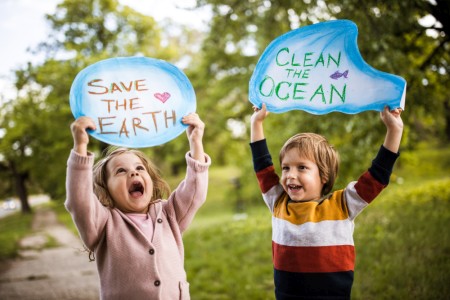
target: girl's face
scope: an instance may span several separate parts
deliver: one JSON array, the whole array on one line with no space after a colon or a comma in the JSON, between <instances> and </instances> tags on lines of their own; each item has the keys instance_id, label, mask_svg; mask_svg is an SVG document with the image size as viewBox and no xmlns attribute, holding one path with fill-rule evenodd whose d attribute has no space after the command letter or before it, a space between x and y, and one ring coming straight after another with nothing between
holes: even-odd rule
<instances>
[{"instance_id":1,"label":"girl's face","mask_svg":"<svg viewBox=\"0 0 450 300\"><path fill-rule=\"evenodd\" d=\"M115 157L110 160L107 165L107 187L109 192L116 207L125 213L147 213L153 190L153 183L151 178L140 158L134 154L126 152Z\"/></svg>"},{"instance_id":2,"label":"girl's face","mask_svg":"<svg viewBox=\"0 0 450 300\"><path fill-rule=\"evenodd\" d=\"M287 151L281 162L282 172L281 183L284 189L292 200L305 202L310 201L318 201L321 197L321 192L324 184L321 180L318 167L316 163L300 155L299 150L294 148Z\"/></svg>"}]
</instances>

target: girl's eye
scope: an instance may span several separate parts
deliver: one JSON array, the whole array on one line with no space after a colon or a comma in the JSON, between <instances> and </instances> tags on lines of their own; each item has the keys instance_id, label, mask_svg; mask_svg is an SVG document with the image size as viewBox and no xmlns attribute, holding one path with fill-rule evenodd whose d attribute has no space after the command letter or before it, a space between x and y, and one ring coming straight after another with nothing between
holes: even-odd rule
<instances>
[{"instance_id":1,"label":"girl's eye","mask_svg":"<svg viewBox=\"0 0 450 300\"><path fill-rule=\"evenodd\" d=\"M289 167L285 166L283 166L282 169L282 171L288 171L289 169Z\"/></svg>"},{"instance_id":2,"label":"girl's eye","mask_svg":"<svg viewBox=\"0 0 450 300\"><path fill-rule=\"evenodd\" d=\"M303 170L308 169L304 166L299 166L298 168L299 170Z\"/></svg>"},{"instance_id":3,"label":"girl's eye","mask_svg":"<svg viewBox=\"0 0 450 300\"><path fill-rule=\"evenodd\" d=\"M137 166L137 170L141 171L146 169L145 168L144 166L143 166Z\"/></svg>"},{"instance_id":4,"label":"girl's eye","mask_svg":"<svg viewBox=\"0 0 450 300\"><path fill-rule=\"evenodd\" d=\"M119 170L118 168L116 174L118 174L127 171L123 168L119 168Z\"/></svg>"}]
</instances>

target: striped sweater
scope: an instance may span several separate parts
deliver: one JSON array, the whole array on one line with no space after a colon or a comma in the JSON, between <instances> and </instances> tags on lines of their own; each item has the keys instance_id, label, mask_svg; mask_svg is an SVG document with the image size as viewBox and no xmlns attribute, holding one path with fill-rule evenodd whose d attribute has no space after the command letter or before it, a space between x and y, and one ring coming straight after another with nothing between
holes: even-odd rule
<instances>
[{"instance_id":1,"label":"striped sweater","mask_svg":"<svg viewBox=\"0 0 450 300\"><path fill-rule=\"evenodd\" d=\"M279 182L279 178L275 171L265 139L250 144L252 151L254 168L264 200L272 214L272 250L273 254L275 293L277 299L349 299L352 285L355 259L355 253L353 235L355 217L387 186L392 169L398 154L393 153L382 146L379 151L370 168L355 182L351 182L345 189L336 191L317 202L297 202L291 201Z\"/></svg>"}]
</instances>

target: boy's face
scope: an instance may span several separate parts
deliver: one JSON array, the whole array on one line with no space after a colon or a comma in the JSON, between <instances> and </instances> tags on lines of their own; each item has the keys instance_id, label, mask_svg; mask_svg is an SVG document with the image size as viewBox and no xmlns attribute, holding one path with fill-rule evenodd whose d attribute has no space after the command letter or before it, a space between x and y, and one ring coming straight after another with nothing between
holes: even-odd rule
<instances>
[{"instance_id":1,"label":"boy's face","mask_svg":"<svg viewBox=\"0 0 450 300\"><path fill-rule=\"evenodd\" d=\"M153 189L153 183L151 178L140 158L134 154L130 153L123 153L111 159L107 165L107 188L117 208L126 213L147 213L149 204L151 200Z\"/></svg>"},{"instance_id":2,"label":"boy's face","mask_svg":"<svg viewBox=\"0 0 450 300\"><path fill-rule=\"evenodd\" d=\"M284 189L292 200L304 202L311 201L318 201L321 197L321 192L324 184L320 178L319 171L317 164L301 155L298 149L294 148L287 151L282 159L281 165L282 171L281 183Z\"/></svg>"}]
</instances>

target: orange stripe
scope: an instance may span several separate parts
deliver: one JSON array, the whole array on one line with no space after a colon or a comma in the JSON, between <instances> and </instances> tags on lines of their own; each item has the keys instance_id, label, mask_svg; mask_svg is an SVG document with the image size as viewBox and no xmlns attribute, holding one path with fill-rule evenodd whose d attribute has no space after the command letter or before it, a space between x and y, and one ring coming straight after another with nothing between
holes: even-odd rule
<instances>
[{"instance_id":1,"label":"orange stripe","mask_svg":"<svg viewBox=\"0 0 450 300\"><path fill-rule=\"evenodd\" d=\"M323 273L349 271L353 271L354 267L355 255L354 246L347 245L337 246L309 247L302 247L284 246L272 242L273 251L274 265L275 269L289 272L312 273Z\"/></svg>"},{"instance_id":2,"label":"orange stripe","mask_svg":"<svg viewBox=\"0 0 450 300\"><path fill-rule=\"evenodd\" d=\"M288 204L289 197L284 197L278 201L274 210L274 217L285 220L293 224L300 225L309 222L318 222L332 220L344 220L348 218L348 210L343 195L343 190L338 190L332 194L330 198L324 200L320 203L314 201L306 202L289 202Z\"/></svg>"}]
</instances>

